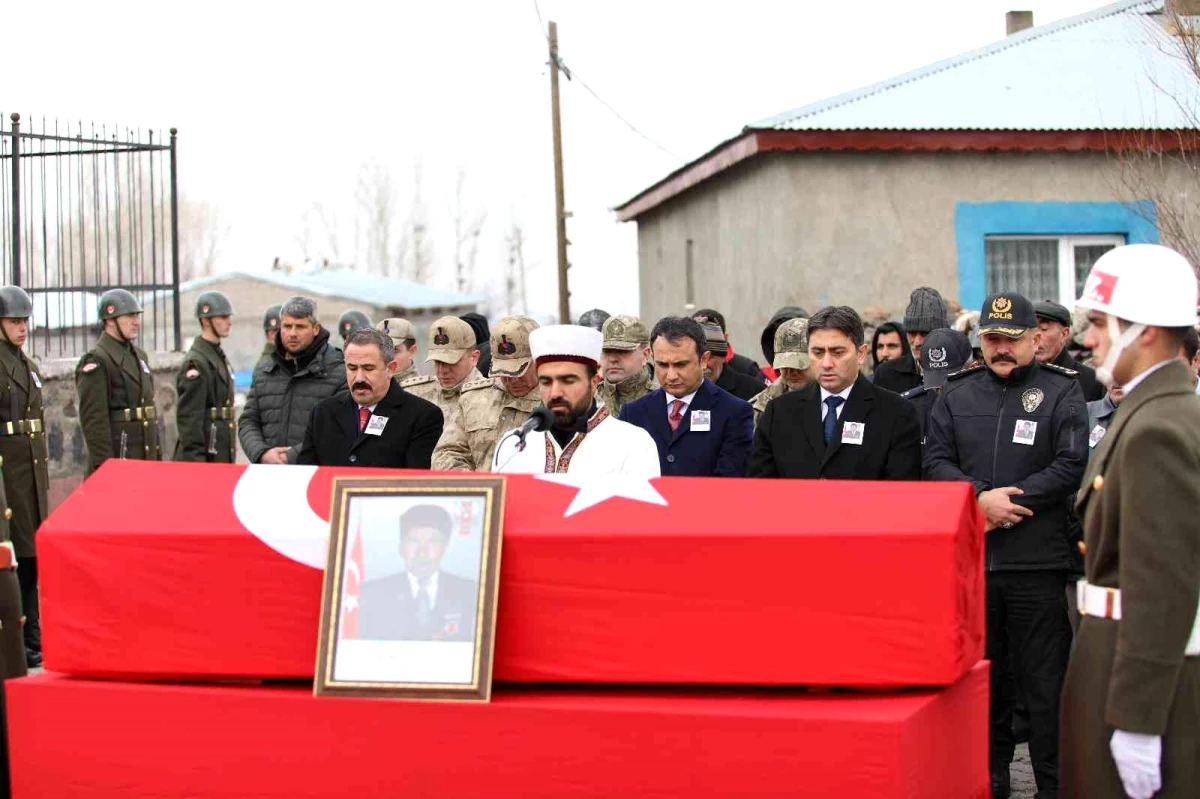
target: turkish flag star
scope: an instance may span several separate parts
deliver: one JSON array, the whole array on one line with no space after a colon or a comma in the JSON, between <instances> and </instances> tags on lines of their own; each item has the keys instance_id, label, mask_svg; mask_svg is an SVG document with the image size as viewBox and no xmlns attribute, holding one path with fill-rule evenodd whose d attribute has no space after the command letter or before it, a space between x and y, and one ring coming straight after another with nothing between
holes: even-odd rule
<instances>
[{"instance_id":1,"label":"turkish flag star","mask_svg":"<svg viewBox=\"0 0 1200 799\"><path fill-rule=\"evenodd\" d=\"M535 478L576 488L578 491L564 513L564 519L613 497L620 497L635 501L663 506L667 506L668 502L646 478L611 475L581 475L568 473L538 474Z\"/></svg>"}]
</instances>

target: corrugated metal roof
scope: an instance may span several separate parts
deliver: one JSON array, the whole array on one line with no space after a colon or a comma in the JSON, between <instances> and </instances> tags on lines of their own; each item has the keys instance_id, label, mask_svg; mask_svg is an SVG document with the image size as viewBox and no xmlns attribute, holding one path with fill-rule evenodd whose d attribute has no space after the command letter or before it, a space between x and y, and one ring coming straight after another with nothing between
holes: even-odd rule
<instances>
[{"instance_id":1,"label":"corrugated metal roof","mask_svg":"<svg viewBox=\"0 0 1200 799\"><path fill-rule=\"evenodd\" d=\"M403 308L414 310L476 306L483 301L482 297L397 278L384 277L345 269L329 269L320 271L299 273L234 271L189 281L180 285L181 292L196 291L223 281L239 278L270 283L298 294L343 298L375 307Z\"/></svg>"},{"instance_id":2,"label":"corrugated metal roof","mask_svg":"<svg viewBox=\"0 0 1200 799\"><path fill-rule=\"evenodd\" d=\"M1163 0L1126 0L1081 15L1014 34L997 43L849 93L805 106L747 126L747 130L1039 130L1184 129L1194 126L1198 81L1177 54L1178 45L1159 23Z\"/></svg>"}]
</instances>

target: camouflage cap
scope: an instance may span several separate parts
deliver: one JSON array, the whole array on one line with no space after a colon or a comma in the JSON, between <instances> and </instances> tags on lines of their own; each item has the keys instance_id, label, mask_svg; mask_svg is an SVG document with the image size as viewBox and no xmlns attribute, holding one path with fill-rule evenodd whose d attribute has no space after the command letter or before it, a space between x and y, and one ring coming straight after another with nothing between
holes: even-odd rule
<instances>
[{"instance_id":1,"label":"camouflage cap","mask_svg":"<svg viewBox=\"0 0 1200 799\"><path fill-rule=\"evenodd\" d=\"M409 340L415 341L416 337L416 331L414 326L406 319L402 318L387 318L376 324L375 329L391 338L394 343L403 343Z\"/></svg>"},{"instance_id":2,"label":"camouflage cap","mask_svg":"<svg viewBox=\"0 0 1200 799\"><path fill-rule=\"evenodd\" d=\"M774 339L775 354L772 366L777 369L788 368L806 370L811 366L811 359L808 353L808 343L807 338L808 320L803 318L795 318L785 322L777 328Z\"/></svg>"},{"instance_id":3,"label":"camouflage cap","mask_svg":"<svg viewBox=\"0 0 1200 799\"><path fill-rule=\"evenodd\" d=\"M632 351L648 346L649 340L649 331L644 323L638 317L630 315L620 315L611 317L604 323L602 332L604 337L603 344L603 350Z\"/></svg>"},{"instance_id":4,"label":"camouflage cap","mask_svg":"<svg viewBox=\"0 0 1200 799\"><path fill-rule=\"evenodd\" d=\"M451 316L444 316L435 321L429 330L429 355L427 361L436 361L447 364L457 364L467 353L476 348L476 335L469 323L457 317Z\"/></svg>"},{"instance_id":5,"label":"camouflage cap","mask_svg":"<svg viewBox=\"0 0 1200 799\"><path fill-rule=\"evenodd\" d=\"M522 316L503 317L491 331L490 340L492 359L489 376L500 377L518 377L525 373L532 361L532 355L529 344L529 333L540 326L533 320Z\"/></svg>"}]
</instances>

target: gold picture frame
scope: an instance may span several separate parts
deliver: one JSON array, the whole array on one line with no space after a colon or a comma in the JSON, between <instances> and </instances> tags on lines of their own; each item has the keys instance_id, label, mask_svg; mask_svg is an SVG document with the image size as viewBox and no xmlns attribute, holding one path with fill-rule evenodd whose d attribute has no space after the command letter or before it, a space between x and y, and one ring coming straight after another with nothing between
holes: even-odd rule
<instances>
[{"instance_id":1,"label":"gold picture frame","mask_svg":"<svg viewBox=\"0 0 1200 799\"><path fill-rule=\"evenodd\" d=\"M338 477L333 484L331 528L323 590L314 694L459 701L489 701L491 692L497 600L502 546L505 481L503 477Z\"/></svg>"}]
</instances>

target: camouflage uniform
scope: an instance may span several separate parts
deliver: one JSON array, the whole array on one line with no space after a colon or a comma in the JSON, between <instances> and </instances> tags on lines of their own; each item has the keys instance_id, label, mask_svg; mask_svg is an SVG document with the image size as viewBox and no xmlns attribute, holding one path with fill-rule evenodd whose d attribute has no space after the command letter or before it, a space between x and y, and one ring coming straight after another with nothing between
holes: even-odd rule
<instances>
[{"instance_id":1,"label":"camouflage uniform","mask_svg":"<svg viewBox=\"0 0 1200 799\"><path fill-rule=\"evenodd\" d=\"M603 379L596 391L597 401L605 406L612 417L617 417L624 404L639 399L655 390L659 387L656 380L643 368L636 374L616 384ZM606 319L602 331L604 336L603 349L630 352L646 347L649 340L649 333L643 322L635 316L621 315Z\"/></svg>"},{"instance_id":2,"label":"camouflage uniform","mask_svg":"<svg viewBox=\"0 0 1200 799\"><path fill-rule=\"evenodd\" d=\"M499 439L506 433L520 426L541 403L540 394L536 389L521 397L512 396L500 377L520 377L529 367L532 359L528 341L529 333L539 325L526 317L506 317L499 322L490 337L493 359L490 378L465 383L452 413L447 416L442 436L433 453L432 468L442 470L488 471Z\"/></svg>"},{"instance_id":3,"label":"camouflage uniform","mask_svg":"<svg viewBox=\"0 0 1200 799\"><path fill-rule=\"evenodd\" d=\"M439 319L430 327L429 361L456 364L474 349L476 340L474 331L468 323L456 317L447 316ZM445 420L449 420L457 405L457 400L464 384L480 381L484 378L478 369L473 368L462 382L450 388L443 388L435 376L421 375L411 377L400 382L401 387L418 397L434 403L441 409Z\"/></svg>"},{"instance_id":4,"label":"camouflage uniform","mask_svg":"<svg viewBox=\"0 0 1200 799\"><path fill-rule=\"evenodd\" d=\"M808 321L803 318L794 318L786 321L777 328L774 337L774 346L775 354L772 365L776 369L789 368L807 370L811 365L811 359L808 353L807 331ZM789 388L781 374L779 379L750 400L754 414L754 423L756 428L761 415L770 401L788 392Z\"/></svg>"},{"instance_id":5,"label":"camouflage uniform","mask_svg":"<svg viewBox=\"0 0 1200 799\"><path fill-rule=\"evenodd\" d=\"M416 333L414 326L407 319L399 318L385 318L375 325L375 329L391 338L395 346L403 345L407 346L410 341L415 343ZM397 372L393 379L398 383L402 385L411 378L421 376L413 361L406 368Z\"/></svg>"}]
</instances>

